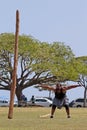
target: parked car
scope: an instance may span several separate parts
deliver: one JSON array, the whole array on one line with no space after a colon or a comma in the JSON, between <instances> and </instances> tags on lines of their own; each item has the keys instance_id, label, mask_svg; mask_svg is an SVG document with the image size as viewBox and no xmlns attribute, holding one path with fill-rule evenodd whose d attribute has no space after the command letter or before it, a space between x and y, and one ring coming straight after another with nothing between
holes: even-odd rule
<instances>
[{"instance_id":1,"label":"parked car","mask_svg":"<svg viewBox=\"0 0 87 130\"><path fill-rule=\"evenodd\" d=\"M84 103L84 99L82 98L78 98L78 99L71 101L69 104L70 107L83 107ZM87 98L86 100L86 108L87 106Z\"/></svg>"},{"instance_id":2,"label":"parked car","mask_svg":"<svg viewBox=\"0 0 87 130\"><path fill-rule=\"evenodd\" d=\"M9 106L9 102L6 100L0 100L0 107L8 107Z\"/></svg>"},{"instance_id":3,"label":"parked car","mask_svg":"<svg viewBox=\"0 0 87 130\"><path fill-rule=\"evenodd\" d=\"M32 104L31 100L30 102L29 100L28 105L34 105L38 106L47 107L51 107L52 105L52 100L51 100L47 98L42 97L38 98L35 98L35 102Z\"/></svg>"},{"instance_id":4,"label":"parked car","mask_svg":"<svg viewBox=\"0 0 87 130\"><path fill-rule=\"evenodd\" d=\"M4 99L0 99L0 107L9 107L9 101ZM18 106L16 102L14 102L14 106Z\"/></svg>"}]
</instances>

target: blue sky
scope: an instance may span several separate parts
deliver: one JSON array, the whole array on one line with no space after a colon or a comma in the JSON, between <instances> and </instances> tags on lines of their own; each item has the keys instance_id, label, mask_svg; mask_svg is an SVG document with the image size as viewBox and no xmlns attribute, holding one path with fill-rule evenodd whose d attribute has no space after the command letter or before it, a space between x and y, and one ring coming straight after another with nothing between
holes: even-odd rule
<instances>
[{"instance_id":1,"label":"blue sky","mask_svg":"<svg viewBox=\"0 0 87 130\"><path fill-rule=\"evenodd\" d=\"M86 56L87 54L86 48L87 44L87 0L2 0L0 4L0 33L10 32L15 33L16 12L16 10L19 10L20 16L20 34L32 35L32 36L41 41L43 41L51 43L55 41L58 41L66 43L64 44L70 46L73 52L76 56ZM70 97L72 92L73 93L75 98L77 96L79 96L79 91L82 97L83 95L83 90L79 89L77 94L76 88L75 90L70 90L70 94L68 94L71 99L74 98L72 97L74 96Z\"/></svg>"}]
</instances>

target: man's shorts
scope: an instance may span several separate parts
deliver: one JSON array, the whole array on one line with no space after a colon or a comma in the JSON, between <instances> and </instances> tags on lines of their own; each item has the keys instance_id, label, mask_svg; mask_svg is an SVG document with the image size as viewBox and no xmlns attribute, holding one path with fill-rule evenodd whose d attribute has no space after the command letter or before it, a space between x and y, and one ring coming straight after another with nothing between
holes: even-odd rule
<instances>
[{"instance_id":1,"label":"man's shorts","mask_svg":"<svg viewBox=\"0 0 87 130\"><path fill-rule=\"evenodd\" d=\"M55 98L53 100L53 105L57 106L56 107L60 109L64 106L66 105L69 106L69 100L66 95L65 97L61 99Z\"/></svg>"}]
</instances>

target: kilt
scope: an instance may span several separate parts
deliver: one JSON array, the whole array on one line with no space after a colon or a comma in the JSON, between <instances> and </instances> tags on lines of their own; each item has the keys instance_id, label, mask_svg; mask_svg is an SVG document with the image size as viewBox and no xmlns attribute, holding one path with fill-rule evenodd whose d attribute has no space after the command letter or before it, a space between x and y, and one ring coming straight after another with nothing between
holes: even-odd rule
<instances>
[{"instance_id":1,"label":"kilt","mask_svg":"<svg viewBox=\"0 0 87 130\"><path fill-rule=\"evenodd\" d=\"M69 107L69 98L68 100L67 96L64 97L60 99L56 98L55 96L53 100L53 106L54 104L57 108L61 109L63 106L68 105Z\"/></svg>"}]
</instances>

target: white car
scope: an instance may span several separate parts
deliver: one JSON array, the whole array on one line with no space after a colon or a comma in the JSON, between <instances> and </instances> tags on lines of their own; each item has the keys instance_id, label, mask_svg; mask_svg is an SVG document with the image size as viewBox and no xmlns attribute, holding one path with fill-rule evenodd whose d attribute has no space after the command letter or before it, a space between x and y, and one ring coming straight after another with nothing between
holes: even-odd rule
<instances>
[{"instance_id":1,"label":"white car","mask_svg":"<svg viewBox=\"0 0 87 130\"><path fill-rule=\"evenodd\" d=\"M9 102L6 100L0 100L0 107L8 107L9 106Z\"/></svg>"},{"instance_id":2,"label":"white car","mask_svg":"<svg viewBox=\"0 0 87 130\"><path fill-rule=\"evenodd\" d=\"M49 98L39 97L41 98L37 97L39 98L35 98L35 100L33 104L32 103L30 100L28 104L31 105L35 105L45 107L51 107L52 105L52 100L48 99Z\"/></svg>"},{"instance_id":3,"label":"white car","mask_svg":"<svg viewBox=\"0 0 87 130\"><path fill-rule=\"evenodd\" d=\"M4 99L0 99L0 107L9 107L9 101ZM18 106L16 102L14 102L14 106Z\"/></svg>"}]
</instances>

